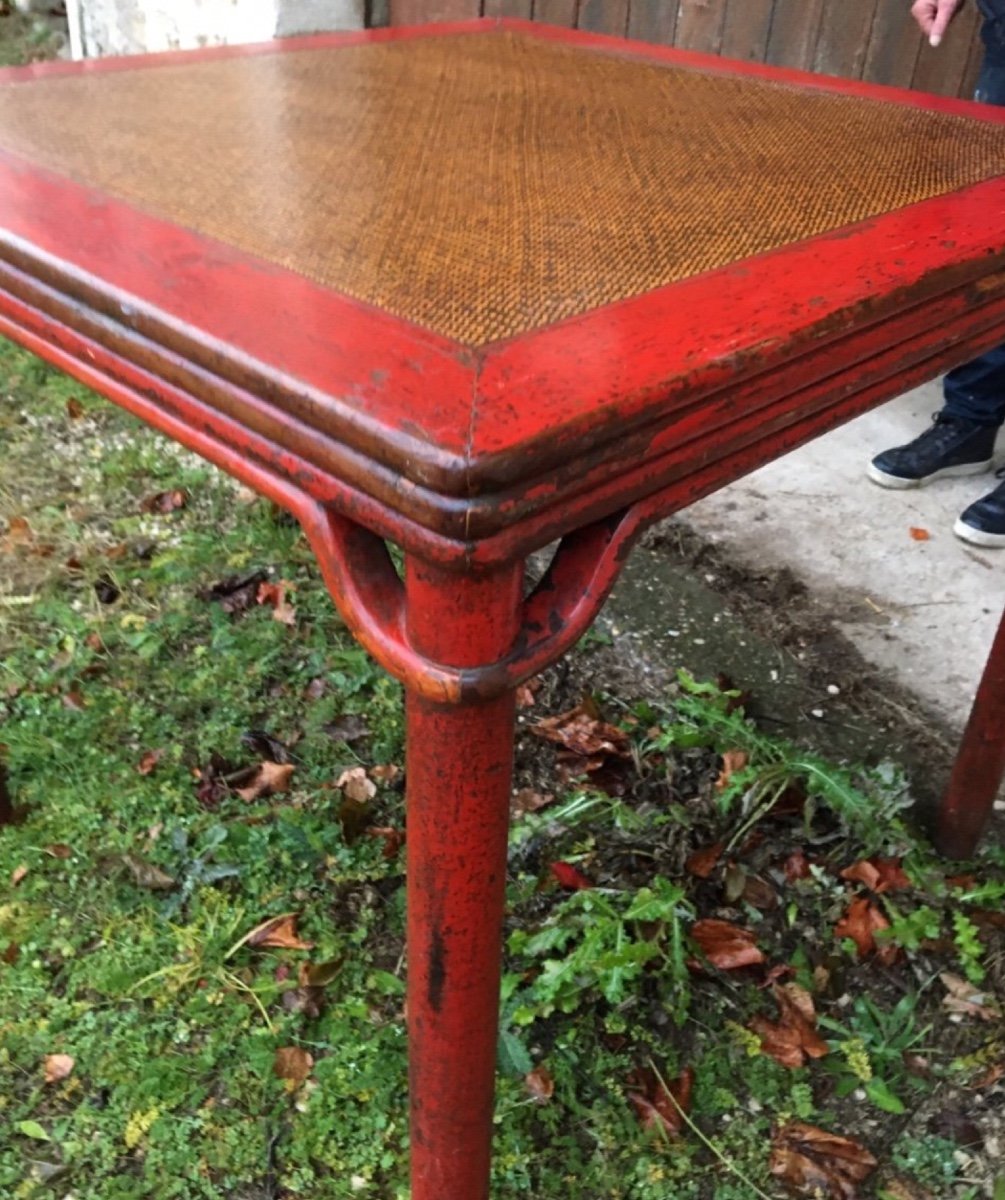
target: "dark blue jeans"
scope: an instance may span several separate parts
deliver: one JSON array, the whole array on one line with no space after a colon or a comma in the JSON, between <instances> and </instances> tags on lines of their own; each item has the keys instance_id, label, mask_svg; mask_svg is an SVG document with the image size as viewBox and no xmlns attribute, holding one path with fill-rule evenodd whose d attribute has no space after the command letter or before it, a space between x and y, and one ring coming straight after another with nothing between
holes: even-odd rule
<instances>
[{"instance_id":1,"label":"dark blue jeans","mask_svg":"<svg viewBox=\"0 0 1005 1200\"><path fill-rule=\"evenodd\" d=\"M1001 426L1005 421L1005 343L949 372L944 379L944 413L988 425ZM1001 31L989 21L984 29L988 53L977 84L975 100L1005 107L1005 57L997 44L1001 39ZM989 36L996 44L989 44Z\"/></svg>"}]
</instances>

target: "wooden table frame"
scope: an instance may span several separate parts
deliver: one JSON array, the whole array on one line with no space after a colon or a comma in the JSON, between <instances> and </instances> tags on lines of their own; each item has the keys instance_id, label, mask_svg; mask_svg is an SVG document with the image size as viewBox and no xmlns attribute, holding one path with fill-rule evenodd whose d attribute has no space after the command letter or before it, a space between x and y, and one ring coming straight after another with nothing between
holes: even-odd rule
<instances>
[{"instance_id":1,"label":"wooden table frame","mask_svg":"<svg viewBox=\"0 0 1005 1200\"><path fill-rule=\"evenodd\" d=\"M487 1197L515 688L560 656L590 625L644 527L1002 339L1005 328L1005 178L996 178L474 351L0 151L0 331L292 512L304 528L338 609L359 641L407 687L408 973L413 1200L482 1200ZM957 101L787 72L514 21L292 39L277 46L202 50L186 56L190 61L505 27L605 52L759 77L1001 122L1004 114ZM940 817L939 845L953 857L972 854L1005 769L1005 625L995 642ZM3 73L6 80L136 67L134 59L44 64ZM557 538L560 546L544 579L524 596L526 555ZM402 582L386 550L389 539L406 551ZM320 436L306 412L323 414L340 436ZM416 438L409 418L421 402L427 415L425 436ZM520 406L488 402L519 394L532 401ZM179 59L150 56L144 67Z\"/></svg>"}]
</instances>

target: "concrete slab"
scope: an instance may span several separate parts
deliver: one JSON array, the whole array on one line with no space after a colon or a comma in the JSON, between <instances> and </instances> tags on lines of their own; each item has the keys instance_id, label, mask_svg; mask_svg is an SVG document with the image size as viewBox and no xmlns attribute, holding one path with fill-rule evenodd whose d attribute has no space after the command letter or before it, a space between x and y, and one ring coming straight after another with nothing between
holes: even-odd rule
<instances>
[{"instance_id":1,"label":"concrete slab","mask_svg":"<svg viewBox=\"0 0 1005 1200\"><path fill-rule=\"evenodd\" d=\"M1005 598L1005 551L970 548L954 536L951 528L960 510L997 482L993 475L969 479L939 481L920 489L890 492L867 481L865 463L878 450L911 440L941 406L941 388L934 382L911 392L774 463L679 514L700 536L718 543L738 565L761 569L786 567L813 590L832 601L842 630L864 657L929 704L952 725L962 728ZM999 461L1005 448L1005 439L999 439Z\"/></svg>"}]
</instances>

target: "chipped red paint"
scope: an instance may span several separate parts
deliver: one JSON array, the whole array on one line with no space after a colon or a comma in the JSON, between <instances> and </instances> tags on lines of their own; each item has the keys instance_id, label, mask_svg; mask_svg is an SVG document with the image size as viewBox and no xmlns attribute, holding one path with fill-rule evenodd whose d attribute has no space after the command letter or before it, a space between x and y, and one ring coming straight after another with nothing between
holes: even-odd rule
<instances>
[{"instance_id":1,"label":"chipped red paint","mask_svg":"<svg viewBox=\"0 0 1005 1200\"><path fill-rule=\"evenodd\" d=\"M1002 338L1005 321L1005 180L997 179L752 259L476 351L0 152L0 330L283 506L299 519L345 622L377 660L405 682L408 696L409 1022L414 1200L486 1200L515 686L555 660L589 627L637 537L648 525ZM512 21L491 21L289 40L280 45L202 50L183 56L194 60L443 34L467 35L498 24L597 50L867 96L993 121L1005 120L1002 110ZM951 855L972 853L1005 767L1005 633L999 631L942 813L940 844ZM23 68L0 77L25 83L44 75L156 68L178 55ZM525 556L553 539L562 539L548 572L528 597L521 594ZM401 583L384 539L404 546L408 569Z\"/></svg>"},{"instance_id":2,"label":"chipped red paint","mask_svg":"<svg viewBox=\"0 0 1005 1200\"><path fill-rule=\"evenodd\" d=\"M461 705L443 705L411 693L408 698L408 1012L410 1068L412 1200L487 1200L498 1021L500 963L513 747L514 695L508 690L495 700ZM523 565L515 562L496 571L459 578L427 564L411 562L406 575L409 639L422 654L461 668L474 667L503 655L518 634Z\"/></svg>"}]
</instances>

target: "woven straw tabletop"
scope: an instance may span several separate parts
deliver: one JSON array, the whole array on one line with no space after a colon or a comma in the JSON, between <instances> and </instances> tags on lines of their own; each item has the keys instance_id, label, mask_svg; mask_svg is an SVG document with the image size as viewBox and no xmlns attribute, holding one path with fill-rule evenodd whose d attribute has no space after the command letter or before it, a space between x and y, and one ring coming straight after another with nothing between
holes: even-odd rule
<instances>
[{"instance_id":1,"label":"woven straw tabletop","mask_svg":"<svg viewBox=\"0 0 1005 1200\"><path fill-rule=\"evenodd\" d=\"M988 178L1005 163L1005 127L880 101L558 44L521 33L493 30L202 61L4 84L0 89L0 146L161 218L185 226L471 346L496 341Z\"/></svg>"}]
</instances>

